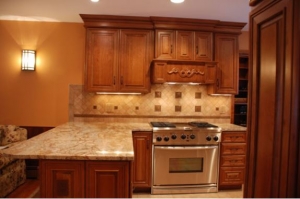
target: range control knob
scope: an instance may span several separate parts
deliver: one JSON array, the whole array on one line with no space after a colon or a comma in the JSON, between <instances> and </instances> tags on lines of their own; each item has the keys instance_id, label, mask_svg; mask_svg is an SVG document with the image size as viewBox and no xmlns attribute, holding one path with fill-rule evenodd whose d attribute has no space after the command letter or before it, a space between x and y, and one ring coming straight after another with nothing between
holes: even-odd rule
<instances>
[{"instance_id":1,"label":"range control knob","mask_svg":"<svg viewBox=\"0 0 300 199\"><path fill-rule=\"evenodd\" d=\"M193 134L191 134L190 137L191 139L195 139L196 136Z\"/></svg>"},{"instance_id":2,"label":"range control knob","mask_svg":"<svg viewBox=\"0 0 300 199\"><path fill-rule=\"evenodd\" d=\"M158 136L157 138L156 136L156 141L160 142L161 140L162 142L162 137Z\"/></svg>"},{"instance_id":3,"label":"range control knob","mask_svg":"<svg viewBox=\"0 0 300 199\"><path fill-rule=\"evenodd\" d=\"M169 137L164 137L164 141L167 141L165 142L169 141Z\"/></svg>"},{"instance_id":4,"label":"range control knob","mask_svg":"<svg viewBox=\"0 0 300 199\"><path fill-rule=\"evenodd\" d=\"M174 141L177 137L174 133L171 137Z\"/></svg>"},{"instance_id":5,"label":"range control knob","mask_svg":"<svg viewBox=\"0 0 300 199\"><path fill-rule=\"evenodd\" d=\"M211 141L211 137L209 136L207 136L206 139L207 141Z\"/></svg>"},{"instance_id":6,"label":"range control knob","mask_svg":"<svg viewBox=\"0 0 300 199\"><path fill-rule=\"evenodd\" d=\"M181 135L181 139L186 139L187 136L183 134Z\"/></svg>"},{"instance_id":7,"label":"range control knob","mask_svg":"<svg viewBox=\"0 0 300 199\"><path fill-rule=\"evenodd\" d=\"M213 139L214 141L218 141L219 140L218 136L214 136Z\"/></svg>"}]
</instances>

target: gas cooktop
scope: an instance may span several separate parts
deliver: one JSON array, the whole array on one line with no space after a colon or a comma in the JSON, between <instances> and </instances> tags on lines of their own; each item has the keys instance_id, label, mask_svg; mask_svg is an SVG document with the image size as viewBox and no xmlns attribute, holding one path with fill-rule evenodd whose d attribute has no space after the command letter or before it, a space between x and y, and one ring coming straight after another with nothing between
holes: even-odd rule
<instances>
[{"instance_id":1,"label":"gas cooktop","mask_svg":"<svg viewBox=\"0 0 300 199\"><path fill-rule=\"evenodd\" d=\"M179 123L163 122L150 122L152 126L152 127L159 128L180 128L184 127L189 128L195 127L193 128L217 128L218 126L205 122L199 122L195 121L193 122L183 123Z\"/></svg>"}]
</instances>

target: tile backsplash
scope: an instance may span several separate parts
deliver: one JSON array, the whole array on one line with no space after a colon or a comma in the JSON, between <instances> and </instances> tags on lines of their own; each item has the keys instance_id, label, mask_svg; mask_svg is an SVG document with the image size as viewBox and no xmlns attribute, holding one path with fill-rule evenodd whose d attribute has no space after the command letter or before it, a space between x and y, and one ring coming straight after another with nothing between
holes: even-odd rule
<instances>
[{"instance_id":1,"label":"tile backsplash","mask_svg":"<svg viewBox=\"0 0 300 199\"><path fill-rule=\"evenodd\" d=\"M207 86L203 85L180 85L158 84L151 85L151 92L146 94L138 95L98 95L94 93L89 93L85 92L82 85L70 85L69 90L69 121L88 121L92 120L103 121L109 120L118 121L130 120L139 121L158 120L166 119L179 121L192 119L219 122L230 122L231 104L231 96L212 96L207 94Z\"/></svg>"}]
</instances>

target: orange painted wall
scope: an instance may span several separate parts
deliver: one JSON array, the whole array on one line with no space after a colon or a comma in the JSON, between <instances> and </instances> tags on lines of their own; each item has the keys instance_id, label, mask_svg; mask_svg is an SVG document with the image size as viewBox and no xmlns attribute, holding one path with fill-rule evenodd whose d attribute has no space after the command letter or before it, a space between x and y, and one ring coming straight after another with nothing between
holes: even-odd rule
<instances>
[{"instance_id":1,"label":"orange painted wall","mask_svg":"<svg viewBox=\"0 0 300 199\"><path fill-rule=\"evenodd\" d=\"M26 126L56 126L68 121L69 85L74 84L80 85L83 84L84 51L85 47L85 30L82 23L61 23L39 22L3 21L0 20L0 118L0 124L12 124ZM36 71L21 71L21 49L35 49L37 52L37 62ZM239 39L241 50L248 50L248 32L243 32Z\"/></svg>"},{"instance_id":2,"label":"orange painted wall","mask_svg":"<svg viewBox=\"0 0 300 199\"><path fill-rule=\"evenodd\" d=\"M0 21L0 120L0 124L11 124L27 126L56 126L68 121L68 102L69 84L83 84L83 76L85 36L85 30L82 23L77 23L24 22L16 21ZM21 71L21 49L35 49L37 52L37 58L36 71Z\"/></svg>"}]
</instances>

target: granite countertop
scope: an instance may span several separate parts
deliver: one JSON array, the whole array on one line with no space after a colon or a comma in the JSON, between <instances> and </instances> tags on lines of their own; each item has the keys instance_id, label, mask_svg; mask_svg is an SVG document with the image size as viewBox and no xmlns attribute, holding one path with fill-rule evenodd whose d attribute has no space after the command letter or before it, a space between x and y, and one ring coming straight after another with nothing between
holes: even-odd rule
<instances>
[{"instance_id":1,"label":"granite countertop","mask_svg":"<svg viewBox=\"0 0 300 199\"><path fill-rule=\"evenodd\" d=\"M1 150L1 154L21 159L58 159L65 160L69 159L76 160L134 160L134 153L132 135L132 131L152 131L152 126L148 123L136 123L96 122L70 122L66 123L32 138L12 145L9 148ZM222 131L244 131L247 129L241 126L225 123L227 124L214 124L222 128Z\"/></svg>"},{"instance_id":2,"label":"granite countertop","mask_svg":"<svg viewBox=\"0 0 300 199\"><path fill-rule=\"evenodd\" d=\"M224 131L245 131L248 129L245 127L233 124L227 123L215 123L213 124L221 128L223 132Z\"/></svg>"},{"instance_id":3,"label":"granite countertop","mask_svg":"<svg viewBox=\"0 0 300 199\"><path fill-rule=\"evenodd\" d=\"M132 131L152 131L152 127L147 123L118 123L96 122L69 122L32 138L12 145L8 148L0 151L4 155L13 156L14 158L27 159L60 159L64 160L68 159L77 160L133 160L134 156L134 153L132 137Z\"/></svg>"}]
</instances>

